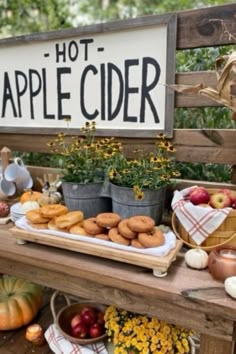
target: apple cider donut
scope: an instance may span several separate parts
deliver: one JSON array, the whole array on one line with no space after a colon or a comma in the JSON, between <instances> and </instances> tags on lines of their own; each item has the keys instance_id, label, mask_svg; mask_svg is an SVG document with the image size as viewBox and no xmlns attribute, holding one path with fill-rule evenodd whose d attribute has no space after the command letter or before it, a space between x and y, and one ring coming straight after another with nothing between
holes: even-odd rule
<instances>
[{"instance_id":1,"label":"apple cider donut","mask_svg":"<svg viewBox=\"0 0 236 354\"><path fill-rule=\"evenodd\" d=\"M69 231L72 235L73 234L84 236L92 237L95 235L89 235L87 231L82 227L84 226L81 226L81 223L77 223L70 227Z\"/></svg>"},{"instance_id":2,"label":"apple cider donut","mask_svg":"<svg viewBox=\"0 0 236 354\"><path fill-rule=\"evenodd\" d=\"M118 230L121 235L129 239L135 239L137 237L137 233L131 230L128 225L128 219L124 219L120 221L118 225Z\"/></svg>"},{"instance_id":3,"label":"apple cider donut","mask_svg":"<svg viewBox=\"0 0 236 354\"><path fill-rule=\"evenodd\" d=\"M138 236L138 240L143 246L147 248L158 247L164 244L165 243L165 239L164 235L161 230L157 228L153 228L153 230L149 232L143 233L139 233Z\"/></svg>"},{"instance_id":4,"label":"apple cider donut","mask_svg":"<svg viewBox=\"0 0 236 354\"><path fill-rule=\"evenodd\" d=\"M137 248L143 249L146 248L144 245L142 245L140 241L136 238L134 239L132 239L131 242L131 246Z\"/></svg>"},{"instance_id":5,"label":"apple cider donut","mask_svg":"<svg viewBox=\"0 0 236 354\"><path fill-rule=\"evenodd\" d=\"M56 218L51 219L48 223L48 229L51 230L55 231L68 232L68 228L60 228L56 226L55 221Z\"/></svg>"},{"instance_id":6,"label":"apple cider donut","mask_svg":"<svg viewBox=\"0 0 236 354\"><path fill-rule=\"evenodd\" d=\"M71 211L55 218L55 223L57 227L62 229L67 228L69 228L75 224L82 221L84 216L83 212L81 211Z\"/></svg>"},{"instance_id":7,"label":"apple cider donut","mask_svg":"<svg viewBox=\"0 0 236 354\"><path fill-rule=\"evenodd\" d=\"M96 221L96 217L90 217L92 218L85 219L83 222L83 226L86 231L90 234L92 235L101 234L105 231L104 227L99 226Z\"/></svg>"},{"instance_id":8,"label":"apple cider donut","mask_svg":"<svg viewBox=\"0 0 236 354\"><path fill-rule=\"evenodd\" d=\"M130 229L135 232L140 233L144 233L149 232L154 228L155 224L155 222L151 217L147 216L133 216L128 219L127 223Z\"/></svg>"},{"instance_id":9,"label":"apple cider donut","mask_svg":"<svg viewBox=\"0 0 236 354\"><path fill-rule=\"evenodd\" d=\"M95 235L95 238L107 241L110 241L110 239L108 235L109 234L103 233Z\"/></svg>"},{"instance_id":10,"label":"apple cider donut","mask_svg":"<svg viewBox=\"0 0 236 354\"><path fill-rule=\"evenodd\" d=\"M43 206L39 209L40 213L42 216L47 218L50 219L54 217L60 216L64 214L68 213L68 209L66 206L59 204L49 204L51 205L47 205Z\"/></svg>"},{"instance_id":11,"label":"apple cider donut","mask_svg":"<svg viewBox=\"0 0 236 354\"><path fill-rule=\"evenodd\" d=\"M111 228L116 227L119 223L121 219L120 215L116 213L112 213L106 212L108 213L101 213L96 216L96 221L99 226L107 228Z\"/></svg>"},{"instance_id":12,"label":"apple cider donut","mask_svg":"<svg viewBox=\"0 0 236 354\"><path fill-rule=\"evenodd\" d=\"M25 214L27 220L31 223L34 224L46 224L51 219L47 217L43 217L40 212L40 209L34 209L29 211Z\"/></svg>"},{"instance_id":13,"label":"apple cider donut","mask_svg":"<svg viewBox=\"0 0 236 354\"><path fill-rule=\"evenodd\" d=\"M110 229L108 233L109 239L114 242L119 244L126 245L126 246L130 245L130 241L131 240L127 239L120 234L117 227L114 227Z\"/></svg>"}]
</instances>

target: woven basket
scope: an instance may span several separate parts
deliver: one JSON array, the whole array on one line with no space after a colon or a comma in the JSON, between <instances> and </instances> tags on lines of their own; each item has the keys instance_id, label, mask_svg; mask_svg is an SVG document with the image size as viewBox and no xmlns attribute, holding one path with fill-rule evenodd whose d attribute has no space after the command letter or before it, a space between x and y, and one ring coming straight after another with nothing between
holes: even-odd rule
<instances>
[{"instance_id":1,"label":"woven basket","mask_svg":"<svg viewBox=\"0 0 236 354\"><path fill-rule=\"evenodd\" d=\"M232 210L222 224L211 234L207 238L200 246L196 244L188 233L183 226L174 212L173 211L172 218L172 228L177 237L183 241L187 245L192 248L200 248L210 250L220 246L225 245L236 246L236 210ZM213 189L207 189L210 194L216 193L219 190Z\"/></svg>"}]
</instances>

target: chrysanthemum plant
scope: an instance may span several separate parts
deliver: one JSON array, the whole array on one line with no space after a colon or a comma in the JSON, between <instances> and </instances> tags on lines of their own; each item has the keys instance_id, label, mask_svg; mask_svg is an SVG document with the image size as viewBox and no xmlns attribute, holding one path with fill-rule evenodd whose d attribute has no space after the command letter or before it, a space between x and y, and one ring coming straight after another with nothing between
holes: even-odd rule
<instances>
[{"instance_id":1,"label":"chrysanthemum plant","mask_svg":"<svg viewBox=\"0 0 236 354\"><path fill-rule=\"evenodd\" d=\"M135 151L133 155L137 156L133 159L128 159L122 154L117 155L109 169L109 180L116 185L126 187L133 188L136 199L142 200L145 196L145 189L158 189L163 186L173 183L174 179L180 175L179 171L176 168L176 163L174 159L173 154L176 150L174 146L166 138L163 134L159 134L155 143L155 150L146 154L141 151Z\"/></svg>"},{"instance_id":2,"label":"chrysanthemum plant","mask_svg":"<svg viewBox=\"0 0 236 354\"><path fill-rule=\"evenodd\" d=\"M191 349L188 338L193 334L193 331L174 325L169 324L154 317L149 317L142 315L140 315L120 309L114 306L110 306L106 309L105 316L105 324L106 330L109 340L113 342L115 348L114 350L114 354L149 354L153 353L158 354L185 354L190 353Z\"/></svg>"},{"instance_id":3,"label":"chrysanthemum plant","mask_svg":"<svg viewBox=\"0 0 236 354\"><path fill-rule=\"evenodd\" d=\"M102 182L104 179L108 168L111 164L116 154L120 154L121 148L121 144L112 138L102 138L96 139L95 135L96 127L95 122L88 122L80 129L81 133L81 137L68 135L64 133L58 133L53 141L49 141L48 145L52 152L58 156L58 161L59 167L63 169L63 181L68 182L81 183L85 184L93 182Z\"/></svg>"}]
</instances>

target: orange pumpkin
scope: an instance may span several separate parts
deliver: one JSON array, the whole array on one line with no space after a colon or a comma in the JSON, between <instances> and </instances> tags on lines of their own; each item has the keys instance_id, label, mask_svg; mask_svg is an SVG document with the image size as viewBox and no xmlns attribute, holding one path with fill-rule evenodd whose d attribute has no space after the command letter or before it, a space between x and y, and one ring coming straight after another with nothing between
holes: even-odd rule
<instances>
[{"instance_id":1,"label":"orange pumpkin","mask_svg":"<svg viewBox=\"0 0 236 354\"><path fill-rule=\"evenodd\" d=\"M23 279L17 278L10 276L3 276L0 280L0 331L5 330L10 330L18 328L23 326L29 323L37 314L42 304L42 287L38 285Z\"/></svg>"},{"instance_id":2,"label":"orange pumpkin","mask_svg":"<svg viewBox=\"0 0 236 354\"><path fill-rule=\"evenodd\" d=\"M29 190L31 191L27 191L22 194L20 198L20 203L22 203L22 204L27 201L38 201L38 199L41 195L42 193L37 191Z\"/></svg>"}]
</instances>

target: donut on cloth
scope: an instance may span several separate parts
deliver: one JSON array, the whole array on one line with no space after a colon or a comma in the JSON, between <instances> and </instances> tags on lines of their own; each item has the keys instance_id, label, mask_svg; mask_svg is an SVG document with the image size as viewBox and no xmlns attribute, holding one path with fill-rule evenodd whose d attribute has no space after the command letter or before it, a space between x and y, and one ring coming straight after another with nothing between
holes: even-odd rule
<instances>
[{"instance_id":1,"label":"donut on cloth","mask_svg":"<svg viewBox=\"0 0 236 354\"><path fill-rule=\"evenodd\" d=\"M43 206L39 209L40 213L42 216L50 219L54 217L55 217L68 213L68 209L67 207L60 204L49 204L51 205L47 205Z\"/></svg>"},{"instance_id":2,"label":"donut on cloth","mask_svg":"<svg viewBox=\"0 0 236 354\"><path fill-rule=\"evenodd\" d=\"M132 231L128 225L128 218L121 220L118 225L118 230L121 235L129 239L135 239L137 236L137 232Z\"/></svg>"},{"instance_id":3,"label":"donut on cloth","mask_svg":"<svg viewBox=\"0 0 236 354\"><path fill-rule=\"evenodd\" d=\"M51 219L47 217L43 217L40 212L40 209L34 209L29 211L25 214L27 220L31 223L34 224L46 224Z\"/></svg>"},{"instance_id":4,"label":"donut on cloth","mask_svg":"<svg viewBox=\"0 0 236 354\"><path fill-rule=\"evenodd\" d=\"M83 220L84 215L82 211L71 211L55 218L55 223L57 227L62 229L66 228L70 228L73 225Z\"/></svg>"},{"instance_id":5,"label":"donut on cloth","mask_svg":"<svg viewBox=\"0 0 236 354\"><path fill-rule=\"evenodd\" d=\"M153 228L151 231L144 233L139 233L138 236L138 240L143 246L147 248L158 247L164 244L165 243L165 239L164 235L161 230L157 228Z\"/></svg>"},{"instance_id":6,"label":"donut on cloth","mask_svg":"<svg viewBox=\"0 0 236 354\"><path fill-rule=\"evenodd\" d=\"M83 226L86 231L90 234L92 235L101 234L105 231L105 228L98 225L96 219L96 217L90 217L92 218L88 218L83 221Z\"/></svg>"},{"instance_id":7,"label":"donut on cloth","mask_svg":"<svg viewBox=\"0 0 236 354\"><path fill-rule=\"evenodd\" d=\"M131 240L127 239L120 234L117 227L114 227L109 230L108 235L111 241L112 241L116 243L128 246L130 245L130 241Z\"/></svg>"},{"instance_id":8,"label":"donut on cloth","mask_svg":"<svg viewBox=\"0 0 236 354\"><path fill-rule=\"evenodd\" d=\"M112 213L106 212L108 213L101 213L96 216L96 222L99 226L103 227L108 228L116 227L119 223L121 220L121 218L119 214L110 212Z\"/></svg>"},{"instance_id":9,"label":"donut on cloth","mask_svg":"<svg viewBox=\"0 0 236 354\"><path fill-rule=\"evenodd\" d=\"M133 216L129 218L127 222L128 227L133 231L139 233L145 232L149 232L153 229L155 225L155 220L148 216Z\"/></svg>"}]
</instances>

